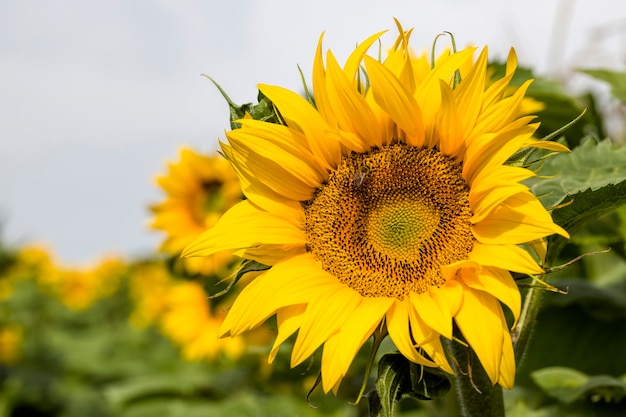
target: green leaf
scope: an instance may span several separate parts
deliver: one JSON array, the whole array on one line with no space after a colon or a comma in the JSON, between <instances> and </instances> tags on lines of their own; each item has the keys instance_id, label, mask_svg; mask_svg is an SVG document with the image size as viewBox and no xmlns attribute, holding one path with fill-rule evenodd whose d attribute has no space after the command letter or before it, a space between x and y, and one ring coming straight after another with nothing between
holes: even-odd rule
<instances>
[{"instance_id":1,"label":"green leaf","mask_svg":"<svg viewBox=\"0 0 626 417\"><path fill-rule=\"evenodd\" d=\"M538 176L548 178L533 178L527 182L534 194L541 198L542 203L547 207L556 205L566 201L568 196L589 189L595 191L607 185L620 183L626 179L626 147L616 147L607 139L597 143L590 138L570 153L564 153L548 158L538 172Z\"/></svg>"},{"instance_id":2,"label":"green leaf","mask_svg":"<svg viewBox=\"0 0 626 417\"><path fill-rule=\"evenodd\" d=\"M624 260L626 260L626 205L623 206L600 218L591 222L571 238L571 243L578 245L582 251L593 250L600 248L610 248L615 255L619 255ZM607 255L603 255L602 265L598 264L595 269L605 277L602 281L616 281L623 276L626 276L626 264L621 264L618 259L611 259L613 266L609 269L613 271L611 274L607 274L607 266L605 260ZM594 262L595 257L584 258L586 263ZM610 279L610 275L615 275L614 279ZM596 277L600 274L592 274Z\"/></svg>"},{"instance_id":3,"label":"green leaf","mask_svg":"<svg viewBox=\"0 0 626 417\"><path fill-rule=\"evenodd\" d=\"M552 215L554 222L562 227L571 234L573 234L586 224L620 207L626 203L626 179L618 184L609 184L599 189L595 190L590 189L571 195L573 202L566 206L553 211ZM567 240L560 236L554 235L548 238L548 247L550 252L547 257L549 262L557 257Z\"/></svg>"},{"instance_id":4,"label":"green leaf","mask_svg":"<svg viewBox=\"0 0 626 417\"><path fill-rule=\"evenodd\" d=\"M552 212L553 221L572 234L588 223L612 211L626 203L626 147L615 147L608 139L597 144L592 140L588 140L570 153L560 154L548 159L538 173L542 178L533 178L527 182L534 194L538 196L546 207L564 205ZM551 236L549 240L549 260L554 260L567 241L559 236Z\"/></svg>"},{"instance_id":5,"label":"green leaf","mask_svg":"<svg viewBox=\"0 0 626 417\"><path fill-rule=\"evenodd\" d=\"M426 367L411 363L410 364L410 371L412 392L411 395L421 400L429 400L441 398L447 394L451 388L451 383L447 374L439 369Z\"/></svg>"},{"instance_id":6,"label":"green leaf","mask_svg":"<svg viewBox=\"0 0 626 417\"><path fill-rule=\"evenodd\" d=\"M378 376L375 384L376 390L365 395L369 402L370 416L393 417L398 402L409 397L420 400L430 400L442 397L448 393L451 387L451 383L447 375L440 370L421 366L411 362L401 354L397 353L385 354L380 360L378 366Z\"/></svg>"},{"instance_id":7,"label":"green leaf","mask_svg":"<svg viewBox=\"0 0 626 417\"><path fill-rule=\"evenodd\" d=\"M563 403L568 404L578 400L588 399L594 402L618 402L626 397L626 382L622 379L617 378L605 375L591 376L571 368L561 367L551 367L541 369L532 373L531 376L537 385L549 395L557 399Z\"/></svg>"},{"instance_id":8,"label":"green leaf","mask_svg":"<svg viewBox=\"0 0 626 417\"><path fill-rule=\"evenodd\" d=\"M410 368L409 361L402 354L386 354L380 360L378 366L378 374L375 385L377 389L371 400L369 393L367 397L370 402L370 416L391 417L394 415L394 409L402 394L411 389L411 379L409 369ZM380 410L377 409L379 404Z\"/></svg>"},{"instance_id":9,"label":"green leaf","mask_svg":"<svg viewBox=\"0 0 626 417\"><path fill-rule=\"evenodd\" d=\"M626 373L626 357L623 353L626 349L626 320L619 305L612 309L610 300L605 300L606 304L601 311L590 314L589 309L603 302L602 297L597 294L591 294L586 298L585 289L571 286L568 294L545 293L543 307L536 318L533 333L518 369L516 385L531 388L535 386L530 377L533 372L546 367L557 366L573 368L588 374L604 374L616 376ZM552 283L560 288L567 289L567 281L553 281ZM570 295L573 300L569 303Z\"/></svg>"},{"instance_id":10,"label":"green leaf","mask_svg":"<svg viewBox=\"0 0 626 417\"><path fill-rule=\"evenodd\" d=\"M621 72L598 69L578 69L579 72L589 75L610 85L613 96L623 102L626 102L626 72Z\"/></svg>"}]
</instances>

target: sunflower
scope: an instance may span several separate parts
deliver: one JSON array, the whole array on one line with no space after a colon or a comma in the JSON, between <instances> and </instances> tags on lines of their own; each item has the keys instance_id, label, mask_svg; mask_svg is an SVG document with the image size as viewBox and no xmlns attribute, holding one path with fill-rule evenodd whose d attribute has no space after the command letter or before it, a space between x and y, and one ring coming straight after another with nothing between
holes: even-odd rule
<instances>
[{"instance_id":1,"label":"sunflower","mask_svg":"<svg viewBox=\"0 0 626 417\"><path fill-rule=\"evenodd\" d=\"M218 332L224 317L212 314L206 293L197 282L184 281L172 283L165 301L165 308L161 320L161 326L165 335L181 347L184 357L189 360L212 359L216 358L218 354L223 353L227 356L233 358L240 356L244 349L244 344L242 338L218 339Z\"/></svg>"},{"instance_id":2,"label":"sunflower","mask_svg":"<svg viewBox=\"0 0 626 417\"><path fill-rule=\"evenodd\" d=\"M50 271L45 275L38 276L38 280L41 285L56 296L66 307L78 311L87 309L97 300L110 296L118 289L121 278L126 270L126 263L120 258L113 256L100 260L94 267L76 268L58 267Z\"/></svg>"},{"instance_id":3,"label":"sunflower","mask_svg":"<svg viewBox=\"0 0 626 417\"><path fill-rule=\"evenodd\" d=\"M323 345L321 364L322 388L335 393L360 347L374 332L386 331L398 350L412 362L454 373L441 340L460 340L452 334L455 326L478 357L492 383L511 389L516 367L504 305L517 321L521 306L520 292L509 271L525 274L542 274L542 267L520 245L554 234L567 235L522 182L535 174L526 168L504 164L518 150L535 147L566 151L562 145L535 140L533 116L521 116L521 106L529 81L510 95L505 94L517 64L514 51L509 54L504 78L487 83L487 47L474 59L476 47L442 55L433 62L413 57L408 44L411 31L404 31L398 23L399 36L383 61L366 54L383 32L370 36L352 52L342 68L329 50L324 61L320 37L313 64L313 102L279 86L259 85L260 91L273 102L285 124L273 124L247 118L239 121L243 127L227 133L228 142L220 145L239 177L246 199L227 211L215 226L186 248L183 256L207 256L224 251L271 267L241 290L221 328L221 336L236 336L276 314L278 333L269 357L272 362L280 344L297 331L291 357L291 367L298 365Z\"/></svg>"},{"instance_id":4,"label":"sunflower","mask_svg":"<svg viewBox=\"0 0 626 417\"><path fill-rule=\"evenodd\" d=\"M167 301L170 289L174 281L167 267L162 263L159 262L136 264L130 272L129 289L129 293L132 300L133 310L130 317L130 322L137 327L144 327L153 324L158 323L167 306Z\"/></svg>"},{"instance_id":5,"label":"sunflower","mask_svg":"<svg viewBox=\"0 0 626 417\"><path fill-rule=\"evenodd\" d=\"M8 365L12 365L17 363L20 357L21 349L23 342L24 333L22 328L16 325L11 325L7 326L0 326L0 364Z\"/></svg>"},{"instance_id":6,"label":"sunflower","mask_svg":"<svg viewBox=\"0 0 626 417\"><path fill-rule=\"evenodd\" d=\"M169 164L167 174L157 178L157 183L166 193L165 201L149 207L155 216L150 227L165 232L166 236L160 247L161 252L177 257L185 247L208 228L213 226L224 212L240 200L242 196L238 180L228 162L219 156L202 155L190 149L181 149L179 162ZM228 254L220 254L209 258L184 259L184 269L191 274L210 274L218 272L229 261Z\"/></svg>"}]
</instances>

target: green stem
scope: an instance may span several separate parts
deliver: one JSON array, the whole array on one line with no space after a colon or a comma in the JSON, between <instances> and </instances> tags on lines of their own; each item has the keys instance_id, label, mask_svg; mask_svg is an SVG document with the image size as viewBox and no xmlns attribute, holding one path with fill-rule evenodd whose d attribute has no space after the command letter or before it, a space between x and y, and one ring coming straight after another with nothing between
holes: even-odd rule
<instances>
[{"instance_id":1,"label":"green stem","mask_svg":"<svg viewBox=\"0 0 626 417\"><path fill-rule=\"evenodd\" d=\"M522 310L516 328L512 333L513 344L515 355L515 362L518 369L523 357L524 353L529 342L537 315L540 309L542 294L542 290L537 288L531 287L526 294L524 301Z\"/></svg>"},{"instance_id":2,"label":"green stem","mask_svg":"<svg viewBox=\"0 0 626 417\"><path fill-rule=\"evenodd\" d=\"M504 417L505 413L502 389L499 385L493 385L483 368L474 352L461 344L457 342L448 342L448 346L455 358L459 367L454 378L454 385L458 400L461 415L465 417Z\"/></svg>"}]
</instances>

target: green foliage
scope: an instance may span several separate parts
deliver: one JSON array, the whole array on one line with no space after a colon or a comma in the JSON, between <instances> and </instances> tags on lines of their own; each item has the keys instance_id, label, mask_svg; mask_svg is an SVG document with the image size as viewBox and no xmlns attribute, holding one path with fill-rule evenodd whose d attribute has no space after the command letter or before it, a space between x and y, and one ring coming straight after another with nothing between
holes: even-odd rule
<instances>
[{"instance_id":1,"label":"green foliage","mask_svg":"<svg viewBox=\"0 0 626 417\"><path fill-rule=\"evenodd\" d=\"M598 143L588 138L570 153L548 158L537 173L544 178L533 179L527 183L546 206L559 206L552 211L553 220L571 233L571 239L554 236L549 238L547 262L552 265L574 262L565 268L544 278L565 293L545 293L535 300L541 307L534 319L533 335L525 351L525 355L519 367L516 385L517 396L511 409L516 409L521 414L547 416L622 415L626 400L622 375L626 374L626 332L626 261L625 255L626 224L626 147L617 147L608 139Z\"/></svg>"},{"instance_id":2,"label":"green foliage","mask_svg":"<svg viewBox=\"0 0 626 417\"><path fill-rule=\"evenodd\" d=\"M255 346L236 362L223 357L213 362L190 362L182 359L179 351L155 327L137 328L128 323L132 304L124 275L120 288L80 312L70 310L39 286L37 273L11 283L11 296L0 301L0 327L14 324L27 331L20 350L19 362L0 364L0 417L46 416L53 417L91 416L95 417L294 416L361 416L365 411L362 406L346 406L359 390L366 359L358 354L337 396L320 396L312 399L321 409L310 408L305 399L317 362L289 370L290 340L280 349L268 383L266 361L268 346ZM535 76L530 69L519 68L512 84L518 86L531 77L535 79L527 94L545 106L538 113L539 137L546 136L578 117L586 107L587 112L560 137L573 151L547 158L533 165L539 177L527 181L530 188L552 212L553 219L571 234L570 240L557 236L548 238L548 266L569 265L543 278L564 293L540 293L530 320L533 330L518 370L516 387L505 395L508 416L619 416L626 407L626 197L626 147L617 147L610 139L594 140L603 136L603 115L597 111L593 94L571 95L555 80ZM456 396L448 395L453 383L445 373L413 364L400 354L388 354L379 359L377 380L369 383L368 403L370 415L413 417L449 415ZM236 121L249 114L251 118L281 124L280 113L260 91L257 104L236 105L214 81L229 105L231 129L241 127ZM580 70L586 74L609 84L614 97L626 102L626 73L602 70ZM8 282L7 273L15 264L18 250L0 248L0 285ZM224 290L213 296L223 295L247 273L265 271L269 266L246 260ZM503 74L504 65L493 64L494 79ZM612 252L585 256L607 249ZM472 386L475 382L468 377L463 380ZM305 85L308 101L314 102ZM275 323L269 333L275 333Z\"/></svg>"},{"instance_id":3,"label":"green foliage","mask_svg":"<svg viewBox=\"0 0 626 417\"><path fill-rule=\"evenodd\" d=\"M626 102L626 72L619 72L600 69L580 69L579 72L586 74L594 78L605 82L610 85L613 96L623 102Z\"/></svg>"},{"instance_id":4,"label":"green foliage","mask_svg":"<svg viewBox=\"0 0 626 417\"><path fill-rule=\"evenodd\" d=\"M527 182L534 194L538 196L546 207L558 207L552 212L553 220L572 235L578 232L582 227L620 207L626 203L626 147L617 148L607 139L599 143L589 138L570 153L560 154L547 159L538 172L539 177L531 179ZM556 235L549 238L549 261L554 260L568 241L564 238Z\"/></svg>"},{"instance_id":5,"label":"green foliage","mask_svg":"<svg viewBox=\"0 0 626 417\"><path fill-rule=\"evenodd\" d=\"M443 397L449 392L451 385L449 377L443 372L437 369L424 367L411 362L400 353L385 354L379 361L378 368L378 376L375 385L376 389L366 394L369 404L370 416L393 417L399 401L409 398L414 398L420 400L431 400Z\"/></svg>"},{"instance_id":6,"label":"green foliage","mask_svg":"<svg viewBox=\"0 0 626 417\"><path fill-rule=\"evenodd\" d=\"M617 147L608 139L598 142L588 137L580 146L573 149L571 153L565 153L554 156L545 160L537 173L540 178L534 178L528 182L534 194L541 198L542 203L547 207L555 206L568 200L568 196L587 190L597 191L606 186L619 184L626 180L626 147Z\"/></svg>"},{"instance_id":7,"label":"green foliage","mask_svg":"<svg viewBox=\"0 0 626 417\"><path fill-rule=\"evenodd\" d=\"M594 402L620 402L626 395L626 376L619 378L603 375L590 377L590 376L574 369L561 367L551 367L541 369L532 373L531 375L536 384L549 395L557 399L562 403L568 404L581 399L589 398Z\"/></svg>"},{"instance_id":8,"label":"green foliage","mask_svg":"<svg viewBox=\"0 0 626 417\"><path fill-rule=\"evenodd\" d=\"M266 387L260 368L266 359L267 349L256 352L252 351L238 361L229 360L225 357L215 361L190 362L183 359L180 351L154 327L138 328L129 323L132 302L126 285L121 285L115 293L97 300L89 307L80 311L70 310L38 284L38 275L23 276L11 281L11 296L0 302L0 328L9 323L28 330L22 344L20 359L16 364L0 364L0 417L25 417L36 416L59 417L115 417L158 416L169 417L210 416L315 416L321 412L328 416L353 417L358 409L345 406L347 400L331 397L322 399L322 410L312 409L305 401L306 387L302 370L275 371L272 377L272 387ZM2 272L0 279L9 279L6 274L9 266L15 264L15 253L0 249L0 259L5 259L7 267ZM245 270L249 272L268 268L258 264L247 264ZM278 354L280 363L289 363L284 354Z\"/></svg>"}]
</instances>

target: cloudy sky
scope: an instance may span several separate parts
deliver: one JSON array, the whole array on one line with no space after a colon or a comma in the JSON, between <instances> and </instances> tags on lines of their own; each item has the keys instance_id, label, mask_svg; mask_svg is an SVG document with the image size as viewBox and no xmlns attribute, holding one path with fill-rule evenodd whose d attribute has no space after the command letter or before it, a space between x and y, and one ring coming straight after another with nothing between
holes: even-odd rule
<instances>
[{"instance_id":1,"label":"cloudy sky","mask_svg":"<svg viewBox=\"0 0 626 417\"><path fill-rule=\"evenodd\" d=\"M146 207L162 197L152 178L163 170L165 161L175 159L179 148L186 145L202 151L212 151L228 125L226 104L212 85L199 74L207 73L217 80L237 103L254 101L257 83L279 84L297 91L301 86L296 64L309 76L314 51L320 32L325 31L325 46L332 49L341 61L360 40L385 28L393 32L382 40L392 42L395 16L407 27L414 27L413 47L429 48L435 36L442 31L454 32L458 45L489 45L491 56L504 57L511 45L517 49L521 62L541 72L566 76L568 67L624 66L626 53L626 7L623 0L438 1L400 0L320 0L304 2L292 0L182 1L149 0L88 2L81 0L3 0L0 4L0 226L2 239L12 244L46 242L63 262L87 263L111 252L132 255L146 254L157 245L160 235L147 229L149 217Z\"/></svg>"}]
</instances>

